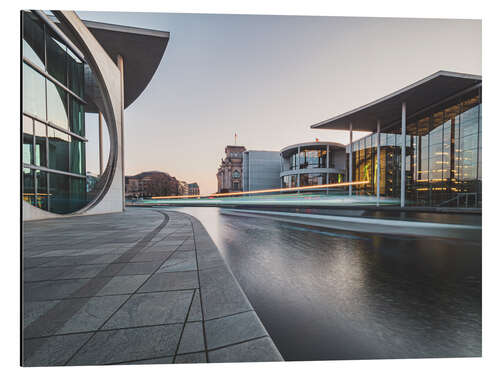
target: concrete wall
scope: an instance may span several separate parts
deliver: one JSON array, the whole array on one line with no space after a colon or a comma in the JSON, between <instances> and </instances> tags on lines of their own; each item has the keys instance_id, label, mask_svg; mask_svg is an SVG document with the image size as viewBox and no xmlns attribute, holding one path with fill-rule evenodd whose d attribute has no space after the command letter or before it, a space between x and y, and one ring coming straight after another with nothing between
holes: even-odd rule
<instances>
[{"instance_id":1,"label":"concrete wall","mask_svg":"<svg viewBox=\"0 0 500 375\"><path fill-rule=\"evenodd\" d=\"M277 188L280 188L280 174L281 168L280 153L273 151L247 151L243 153L243 190L246 191Z\"/></svg>"}]
</instances>

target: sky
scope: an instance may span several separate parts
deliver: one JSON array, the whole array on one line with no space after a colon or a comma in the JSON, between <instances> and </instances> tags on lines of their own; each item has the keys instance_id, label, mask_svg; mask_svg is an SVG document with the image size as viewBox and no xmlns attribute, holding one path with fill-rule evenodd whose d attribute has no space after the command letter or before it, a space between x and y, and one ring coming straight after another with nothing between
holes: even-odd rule
<instances>
[{"instance_id":1,"label":"sky","mask_svg":"<svg viewBox=\"0 0 500 375\"><path fill-rule=\"evenodd\" d=\"M217 188L216 173L226 145L234 143L234 133L238 135L238 143L250 150L279 150L287 145L315 140L348 143L348 132L310 129L311 125L375 100L440 70L481 75L481 24L479 20L273 16L153 13L89 12L78 11L82 19L168 31L171 37L162 60L151 82L138 99L125 110L125 173L130 175L149 170L160 170L188 183L198 182L202 194L215 192ZM89 150L93 149L92 135L97 123L94 117L87 119ZM94 152L88 152L88 169L93 170L98 165ZM359 138L368 133L354 133L354 139Z\"/></svg>"}]
</instances>

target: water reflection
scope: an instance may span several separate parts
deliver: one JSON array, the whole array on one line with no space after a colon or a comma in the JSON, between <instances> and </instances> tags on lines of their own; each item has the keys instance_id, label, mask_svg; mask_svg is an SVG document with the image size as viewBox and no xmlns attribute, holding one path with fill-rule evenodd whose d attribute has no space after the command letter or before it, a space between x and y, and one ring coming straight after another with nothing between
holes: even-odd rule
<instances>
[{"instance_id":1,"label":"water reflection","mask_svg":"<svg viewBox=\"0 0 500 375\"><path fill-rule=\"evenodd\" d=\"M184 208L179 210L197 217L205 226L222 253L285 359L290 360L306 360L386 358L455 357L481 355L481 243L462 241L385 236L343 232L277 222L272 220L223 215L218 208Z\"/></svg>"}]
</instances>

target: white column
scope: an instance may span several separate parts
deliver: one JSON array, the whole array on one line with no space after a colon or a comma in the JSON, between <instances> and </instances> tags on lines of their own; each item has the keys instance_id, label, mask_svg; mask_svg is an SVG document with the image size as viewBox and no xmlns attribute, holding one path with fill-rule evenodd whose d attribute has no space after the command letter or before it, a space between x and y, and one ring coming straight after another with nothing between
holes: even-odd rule
<instances>
[{"instance_id":1,"label":"white column","mask_svg":"<svg viewBox=\"0 0 500 375\"><path fill-rule=\"evenodd\" d=\"M301 149L299 145L298 148L297 154L298 155L297 160L297 187L300 187L300 173L298 172L300 169L300 153ZM300 193L300 190L297 190L297 193Z\"/></svg>"},{"instance_id":2,"label":"white column","mask_svg":"<svg viewBox=\"0 0 500 375\"><path fill-rule=\"evenodd\" d=\"M401 123L402 127L402 134L401 157L401 197L400 199L401 203L401 207L405 207L405 185L406 157L406 102L403 102L402 105Z\"/></svg>"},{"instance_id":3,"label":"white column","mask_svg":"<svg viewBox=\"0 0 500 375\"><path fill-rule=\"evenodd\" d=\"M122 55L117 55L117 65L119 69L120 73L121 100L122 105L121 106L121 122L120 126L121 138L121 151L120 149L121 157L122 182L122 209L125 210L125 179L124 156L124 108L125 104L124 97L124 61Z\"/></svg>"},{"instance_id":4,"label":"white column","mask_svg":"<svg viewBox=\"0 0 500 375\"><path fill-rule=\"evenodd\" d=\"M326 168L328 169L330 164L329 160L330 156L330 147L328 143L327 146L327 153L326 164L327 162ZM327 171L326 178L326 184L330 183L329 182L329 174ZM327 195L328 193L328 186L326 189Z\"/></svg>"},{"instance_id":5,"label":"white column","mask_svg":"<svg viewBox=\"0 0 500 375\"><path fill-rule=\"evenodd\" d=\"M352 144L352 122L349 122L349 150L350 148L349 157L349 182L352 183L352 157L353 153ZM352 196L352 185L349 185L349 196Z\"/></svg>"},{"instance_id":6,"label":"white column","mask_svg":"<svg viewBox=\"0 0 500 375\"><path fill-rule=\"evenodd\" d=\"M377 123L377 173L376 177L377 185L377 206L379 206L380 200L380 120L378 120Z\"/></svg>"}]
</instances>

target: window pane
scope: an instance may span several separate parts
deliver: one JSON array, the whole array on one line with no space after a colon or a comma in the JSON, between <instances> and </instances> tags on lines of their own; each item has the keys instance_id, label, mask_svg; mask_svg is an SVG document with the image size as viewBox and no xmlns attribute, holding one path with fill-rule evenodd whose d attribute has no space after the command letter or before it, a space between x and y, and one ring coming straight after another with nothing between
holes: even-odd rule
<instances>
[{"instance_id":1,"label":"window pane","mask_svg":"<svg viewBox=\"0 0 500 375\"><path fill-rule=\"evenodd\" d=\"M84 129L84 114L83 105L76 99L70 96L70 127L71 131L79 135L83 136L85 132Z\"/></svg>"},{"instance_id":2,"label":"window pane","mask_svg":"<svg viewBox=\"0 0 500 375\"><path fill-rule=\"evenodd\" d=\"M23 168L23 200L29 203L34 205L35 203L34 175L34 171L28 168Z\"/></svg>"},{"instance_id":3,"label":"window pane","mask_svg":"<svg viewBox=\"0 0 500 375\"><path fill-rule=\"evenodd\" d=\"M473 134L460 139L460 147L461 151L473 149L476 149L478 146L478 134Z\"/></svg>"},{"instance_id":4,"label":"window pane","mask_svg":"<svg viewBox=\"0 0 500 375\"><path fill-rule=\"evenodd\" d=\"M75 138L71 138L71 165L70 172L85 175L85 152L84 143L79 140Z\"/></svg>"},{"instance_id":5,"label":"window pane","mask_svg":"<svg viewBox=\"0 0 500 375\"><path fill-rule=\"evenodd\" d=\"M67 102L67 95L66 91L61 88L57 86L51 81L47 81L47 97L48 117L48 121L53 123L56 125L65 129L69 129L68 125Z\"/></svg>"},{"instance_id":6,"label":"window pane","mask_svg":"<svg viewBox=\"0 0 500 375\"><path fill-rule=\"evenodd\" d=\"M47 36L47 70L49 74L55 78L65 86L67 86L66 77L67 77L66 68L66 46L57 37L53 32L49 32Z\"/></svg>"},{"instance_id":7,"label":"window pane","mask_svg":"<svg viewBox=\"0 0 500 375\"><path fill-rule=\"evenodd\" d=\"M34 159L33 150L33 120L27 116L23 116L23 163L29 164L33 164Z\"/></svg>"},{"instance_id":8,"label":"window pane","mask_svg":"<svg viewBox=\"0 0 500 375\"><path fill-rule=\"evenodd\" d=\"M47 128L45 124L35 121L35 161L34 165L41 166L47 167Z\"/></svg>"},{"instance_id":9,"label":"window pane","mask_svg":"<svg viewBox=\"0 0 500 375\"><path fill-rule=\"evenodd\" d=\"M69 201L69 176L53 173L49 173L49 177L50 187L49 191L50 211L56 213L61 213L61 214L70 212Z\"/></svg>"},{"instance_id":10,"label":"window pane","mask_svg":"<svg viewBox=\"0 0 500 375\"><path fill-rule=\"evenodd\" d=\"M68 171L69 163L69 136L66 134L50 127L48 127L49 153L49 168L54 169L65 171Z\"/></svg>"},{"instance_id":11,"label":"window pane","mask_svg":"<svg viewBox=\"0 0 500 375\"><path fill-rule=\"evenodd\" d=\"M44 33L43 25L37 17L30 12L23 12L23 56L42 69L45 70Z\"/></svg>"},{"instance_id":12,"label":"window pane","mask_svg":"<svg viewBox=\"0 0 500 375\"><path fill-rule=\"evenodd\" d=\"M46 118L45 89L45 78L26 64L23 64L23 112L31 114L45 120Z\"/></svg>"},{"instance_id":13,"label":"window pane","mask_svg":"<svg viewBox=\"0 0 500 375\"><path fill-rule=\"evenodd\" d=\"M84 178L70 177L70 208L72 212L76 211L82 208L86 205L86 179Z\"/></svg>"},{"instance_id":14,"label":"window pane","mask_svg":"<svg viewBox=\"0 0 500 375\"><path fill-rule=\"evenodd\" d=\"M83 92L84 88L83 82L84 80L84 65L82 61L68 49L68 63L69 85L69 89L82 98L83 98L84 94Z\"/></svg>"},{"instance_id":15,"label":"window pane","mask_svg":"<svg viewBox=\"0 0 500 375\"><path fill-rule=\"evenodd\" d=\"M47 178L47 173L43 171L37 170L35 173L36 178L37 182L37 193L36 206L41 209L48 210L48 201Z\"/></svg>"}]
</instances>

